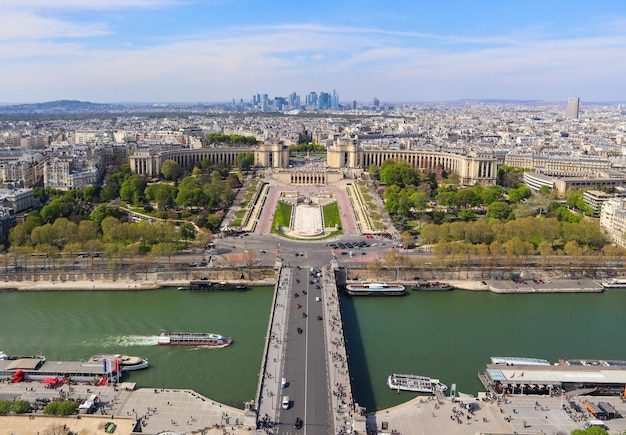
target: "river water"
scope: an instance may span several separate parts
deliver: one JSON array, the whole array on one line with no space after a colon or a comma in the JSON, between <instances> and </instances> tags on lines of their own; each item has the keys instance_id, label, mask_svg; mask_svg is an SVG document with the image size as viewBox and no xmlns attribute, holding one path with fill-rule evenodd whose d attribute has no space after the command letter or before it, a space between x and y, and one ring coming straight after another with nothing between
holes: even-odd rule
<instances>
[{"instance_id":1,"label":"river water","mask_svg":"<svg viewBox=\"0 0 626 435\"><path fill-rule=\"evenodd\" d=\"M391 373L419 374L439 378L448 385L456 382L458 391L474 394L482 388L477 377L491 356L516 356L545 358L553 362L562 357L625 359L626 324L623 315L626 304L626 290L612 290L599 294L498 295L487 292L414 292L402 298L341 298L348 352L355 400L369 410L386 408L410 399L413 394L393 392L386 387L386 376ZM0 317L4 326L0 337L0 349L10 355L42 353L50 360L84 360L95 354L120 353L148 358L151 369L131 373L128 380L142 387L190 388L217 401L241 408L244 401L254 399L274 288L259 287L245 292L188 292L171 289L155 291L83 292L0 292ZM156 345L157 335L166 330L212 332L234 337L234 345L223 349L204 349Z\"/></svg>"}]
</instances>

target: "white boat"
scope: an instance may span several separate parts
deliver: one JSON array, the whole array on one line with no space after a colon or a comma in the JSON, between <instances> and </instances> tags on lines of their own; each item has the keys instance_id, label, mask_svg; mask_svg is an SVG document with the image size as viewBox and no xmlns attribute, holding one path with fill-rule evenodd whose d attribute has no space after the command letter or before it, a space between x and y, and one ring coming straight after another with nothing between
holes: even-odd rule
<instances>
[{"instance_id":1,"label":"white boat","mask_svg":"<svg viewBox=\"0 0 626 435\"><path fill-rule=\"evenodd\" d=\"M365 283L363 284L350 284L345 286L346 293L353 296L364 295L375 295L388 296L405 295L405 288L402 284L370 283Z\"/></svg>"},{"instance_id":2,"label":"white boat","mask_svg":"<svg viewBox=\"0 0 626 435\"><path fill-rule=\"evenodd\" d=\"M233 341L231 337L224 337L218 334L210 333L169 332L164 332L159 336L157 344L162 345L184 345L200 347L222 348L230 345Z\"/></svg>"},{"instance_id":3,"label":"white boat","mask_svg":"<svg viewBox=\"0 0 626 435\"><path fill-rule=\"evenodd\" d=\"M149 364L147 360L136 356L130 356L118 354L111 355L96 355L91 357L88 361L91 362L100 362L106 360L114 362L117 361L119 367L121 372L138 370L148 368Z\"/></svg>"},{"instance_id":4,"label":"white boat","mask_svg":"<svg viewBox=\"0 0 626 435\"><path fill-rule=\"evenodd\" d=\"M448 387L437 379L422 376L401 374L393 374L387 377L387 384L390 389L424 393L433 393L437 391L443 392L447 391Z\"/></svg>"},{"instance_id":5,"label":"white boat","mask_svg":"<svg viewBox=\"0 0 626 435\"><path fill-rule=\"evenodd\" d=\"M616 279L611 279L607 281L604 281L601 283L604 288L626 288L626 278L614 278Z\"/></svg>"}]
</instances>

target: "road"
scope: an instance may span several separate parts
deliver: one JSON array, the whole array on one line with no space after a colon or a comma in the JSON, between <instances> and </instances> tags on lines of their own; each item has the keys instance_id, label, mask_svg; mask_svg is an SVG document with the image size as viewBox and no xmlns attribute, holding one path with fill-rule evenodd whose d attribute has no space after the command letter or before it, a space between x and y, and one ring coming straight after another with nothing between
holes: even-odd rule
<instances>
[{"instance_id":1,"label":"road","mask_svg":"<svg viewBox=\"0 0 626 435\"><path fill-rule=\"evenodd\" d=\"M280 409L277 413L277 419L280 424L277 427L277 434L313 434L332 433L332 422L326 362L326 354L322 303L316 300L321 294L317 277L312 275L310 269L305 267L293 267L292 272L289 302L291 306L288 311L286 338L286 349L281 378L285 378L289 384L282 390L280 399L281 403L284 396L289 396L290 404L288 410ZM294 424L296 418L300 418L304 423L302 429L295 429Z\"/></svg>"}]
</instances>

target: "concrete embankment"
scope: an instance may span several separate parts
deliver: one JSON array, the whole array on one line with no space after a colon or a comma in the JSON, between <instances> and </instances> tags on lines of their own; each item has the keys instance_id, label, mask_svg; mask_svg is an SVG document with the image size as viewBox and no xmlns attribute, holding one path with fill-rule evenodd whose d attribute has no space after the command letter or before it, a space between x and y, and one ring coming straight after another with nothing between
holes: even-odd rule
<instances>
[{"instance_id":1,"label":"concrete embankment","mask_svg":"<svg viewBox=\"0 0 626 435\"><path fill-rule=\"evenodd\" d=\"M0 281L0 291L70 291L74 290L78 291L91 290L101 291L146 290L154 290L169 287L189 286L189 281L174 280L164 281L143 281L121 280L101 281L77 280L75 281ZM275 285L276 280L264 280L260 281L244 281L249 286L271 286Z\"/></svg>"},{"instance_id":2,"label":"concrete embankment","mask_svg":"<svg viewBox=\"0 0 626 435\"><path fill-rule=\"evenodd\" d=\"M497 293L561 293L602 292L604 289L602 285L596 281L591 279L556 279L551 281L535 282L532 280L525 280L521 282L517 282L509 280L491 280L487 282L490 291Z\"/></svg>"}]
</instances>

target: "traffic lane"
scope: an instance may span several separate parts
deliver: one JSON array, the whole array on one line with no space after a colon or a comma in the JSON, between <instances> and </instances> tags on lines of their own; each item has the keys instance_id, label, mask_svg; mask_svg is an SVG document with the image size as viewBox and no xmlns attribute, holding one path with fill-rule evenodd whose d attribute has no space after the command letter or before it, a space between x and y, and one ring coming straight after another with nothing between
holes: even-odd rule
<instances>
[{"instance_id":1,"label":"traffic lane","mask_svg":"<svg viewBox=\"0 0 626 435\"><path fill-rule=\"evenodd\" d=\"M302 316L303 309L297 309L295 304L306 302L304 297L300 294L300 284L295 283L295 278L290 284L291 298L290 303L293 305L289 311L288 318L288 336L284 362L285 374L289 382L289 386L283 390L283 396L289 396L290 404L289 409L280 411L280 423L278 433L294 433L293 425L297 417L303 419L304 412L305 390L306 386L305 367L306 336L304 332L305 325ZM293 275L302 281L304 276L301 272ZM303 334L297 334L297 328L302 328ZM293 297L294 293L298 293L299 297Z\"/></svg>"},{"instance_id":2,"label":"traffic lane","mask_svg":"<svg viewBox=\"0 0 626 435\"><path fill-rule=\"evenodd\" d=\"M332 429L329 425L330 418L329 391L327 372L327 361L325 353L325 341L323 321L318 320L318 316L322 316L322 303L314 301L319 291L312 290L308 295L307 337L308 347L307 358L308 362L306 375L307 379L306 418L304 422L307 434L320 434Z\"/></svg>"}]
</instances>

